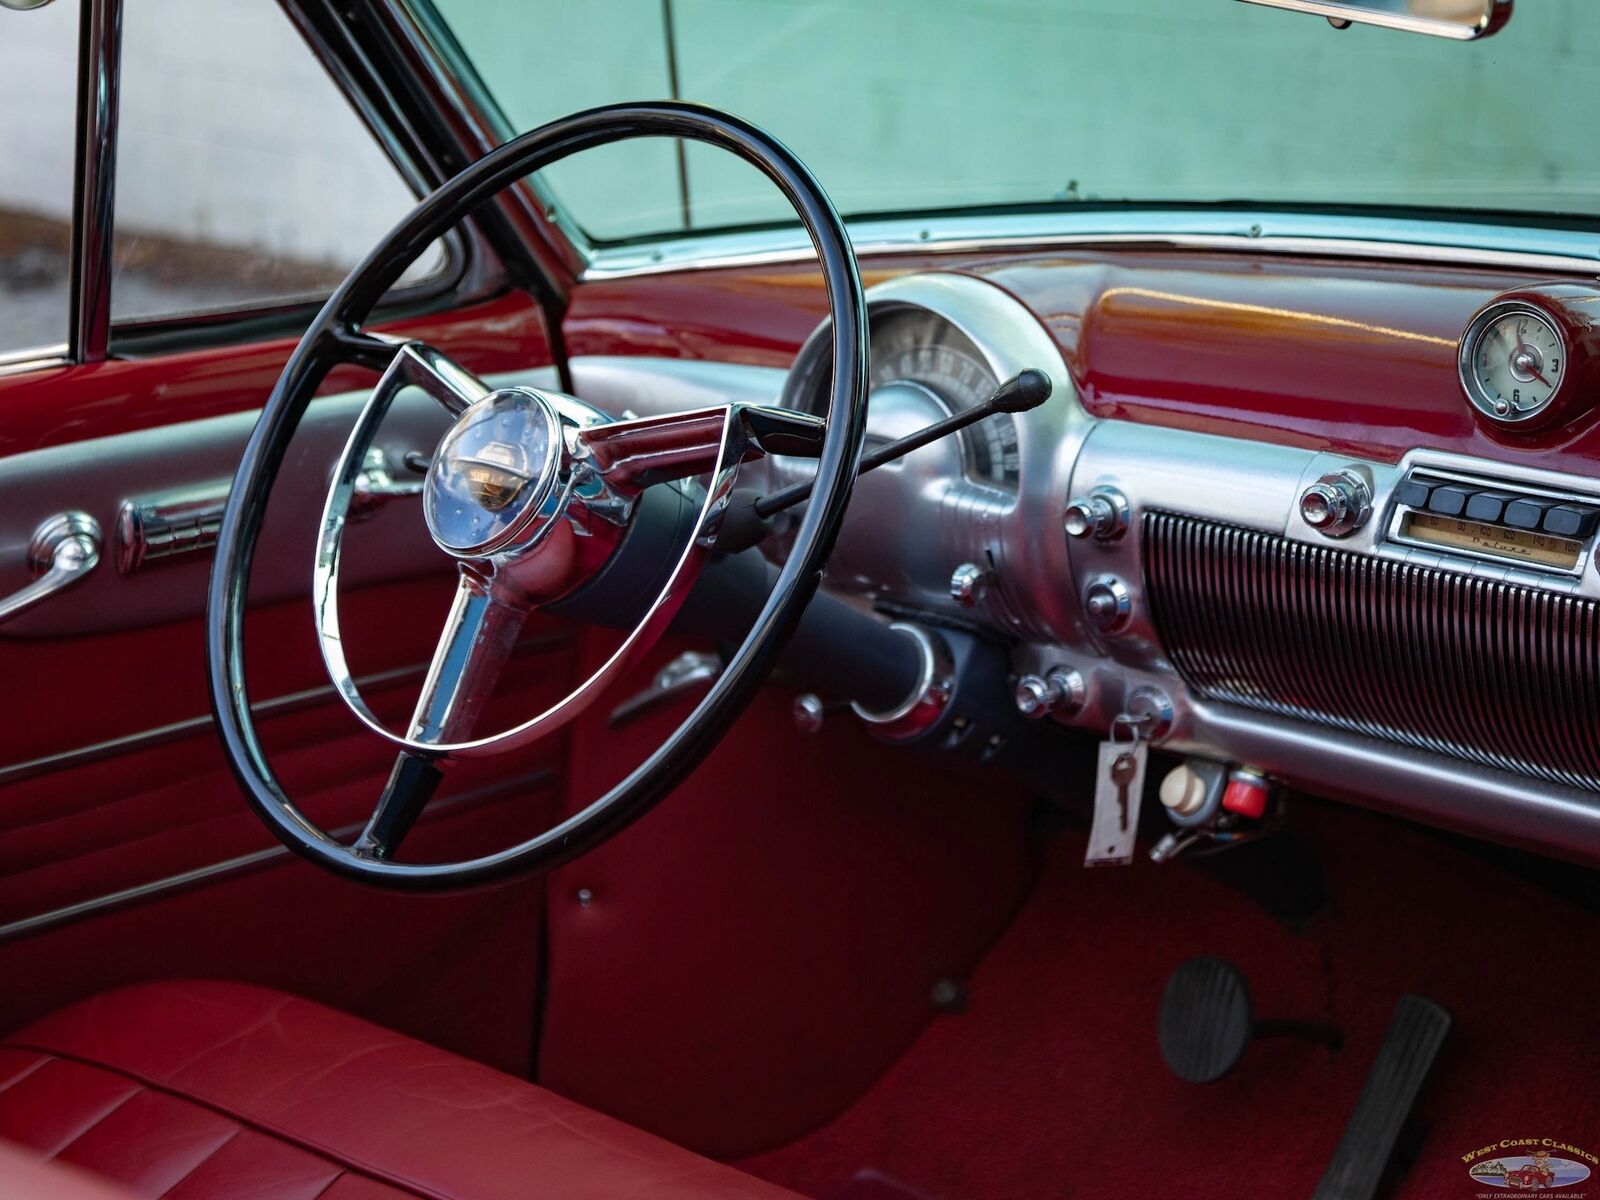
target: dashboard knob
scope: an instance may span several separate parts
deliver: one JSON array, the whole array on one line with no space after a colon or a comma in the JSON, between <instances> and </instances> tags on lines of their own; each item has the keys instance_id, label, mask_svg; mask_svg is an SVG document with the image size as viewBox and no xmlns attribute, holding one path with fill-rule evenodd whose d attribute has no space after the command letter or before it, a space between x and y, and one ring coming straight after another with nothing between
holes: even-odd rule
<instances>
[{"instance_id":1,"label":"dashboard knob","mask_svg":"<svg viewBox=\"0 0 1600 1200\"><path fill-rule=\"evenodd\" d=\"M975 563L964 563L957 567L951 577L949 588L952 599L964 607L973 607L979 603L987 593L990 579L989 573Z\"/></svg>"},{"instance_id":2,"label":"dashboard knob","mask_svg":"<svg viewBox=\"0 0 1600 1200\"><path fill-rule=\"evenodd\" d=\"M1067 537L1079 540L1092 538L1097 541L1111 541L1122 536L1128 525L1128 503L1126 497L1115 488L1099 487L1082 497L1074 499L1068 504L1064 519L1064 527Z\"/></svg>"},{"instance_id":3,"label":"dashboard knob","mask_svg":"<svg viewBox=\"0 0 1600 1200\"><path fill-rule=\"evenodd\" d=\"M1018 679L1014 695L1016 707L1021 715L1030 719L1039 719L1057 710L1070 714L1082 708L1087 698L1087 683L1081 671L1065 667L1056 667L1044 675L1028 674Z\"/></svg>"},{"instance_id":4,"label":"dashboard knob","mask_svg":"<svg viewBox=\"0 0 1600 1200\"><path fill-rule=\"evenodd\" d=\"M1132 610L1131 594L1123 581L1114 576L1104 575L1089 582L1083 593L1083 608L1091 624L1102 632L1113 632L1122 628L1128 621Z\"/></svg>"},{"instance_id":5,"label":"dashboard knob","mask_svg":"<svg viewBox=\"0 0 1600 1200\"><path fill-rule=\"evenodd\" d=\"M821 730L827 711L824 701L814 693L801 693L795 697L792 706L792 719L800 733L815 734Z\"/></svg>"},{"instance_id":6,"label":"dashboard knob","mask_svg":"<svg viewBox=\"0 0 1600 1200\"><path fill-rule=\"evenodd\" d=\"M1371 490L1364 479L1349 470L1326 475L1306 488L1300 497L1299 510L1302 521L1325 536L1336 538L1347 536L1365 524L1372 512Z\"/></svg>"}]
</instances>

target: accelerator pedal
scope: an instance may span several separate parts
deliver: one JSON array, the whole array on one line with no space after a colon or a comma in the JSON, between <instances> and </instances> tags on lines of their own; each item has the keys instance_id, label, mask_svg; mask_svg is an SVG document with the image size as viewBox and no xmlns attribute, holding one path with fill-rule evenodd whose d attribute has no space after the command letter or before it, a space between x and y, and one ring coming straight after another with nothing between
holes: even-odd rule
<instances>
[{"instance_id":1,"label":"accelerator pedal","mask_svg":"<svg viewBox=\"0 0 1600 1200\"><path fill-rule=\"evenodd\" d=\"M1396 1143L1452 1023L1450 1013L1437 1004L1420 996L1407 994L1398 1001L1378 1053L1341 1140L1315 1192L1313 1200L1369 1200L1376 1196Z\"/></svg>"}]
</instances>

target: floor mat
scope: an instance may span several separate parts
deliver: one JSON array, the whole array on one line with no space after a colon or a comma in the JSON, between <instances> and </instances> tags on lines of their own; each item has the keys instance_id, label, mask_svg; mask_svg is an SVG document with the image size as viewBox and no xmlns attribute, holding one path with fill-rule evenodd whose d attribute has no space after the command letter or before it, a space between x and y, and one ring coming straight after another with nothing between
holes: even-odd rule
<instances>
[{"instance_id":1,"label":"floor mat","mask_svg":"<svg viewBox=\"0 0 1600 1200\"><path fill-rule=\"evenodd\" d=\"M816 1197L836 1194L866 1167L939 1198L1310 1196L1336 1147L1397 998L1408 991L1432 998L1453 1012L1455 1026L1418 1105L1415 1161L1387 1192L1403 1200L1505 1194L1470 1176L1468 1167L1519 1153L1514 1143L1547 1141L1554 1153L1600 1171L1600 1024L1593 1015L1600 990L1595 911L1526 881L1446 838L1358 810L1302 803L1296 807L1295 836L1313 848L1328 882L1329 907L1295 929L1275 918L1210 868L1180 864L1085 871L1081 839L1052 842L1034 895L973 976L966 1012L940 1018L864 1097L832 1123L790 1145L739 1164L750 1172ZM1216 954L1237 963L1249 980L1257 1015L1328 1020L1346 1032L1341 1052L1280 1038L1254 1044L1238 1071L1214 1085L1184 1085L1164 1070L1156 1040L1157 1008L1168 972L1195 954ZM1600 1197L1600 1178L1562 1193Z\"/></svg>"}]
</instances>

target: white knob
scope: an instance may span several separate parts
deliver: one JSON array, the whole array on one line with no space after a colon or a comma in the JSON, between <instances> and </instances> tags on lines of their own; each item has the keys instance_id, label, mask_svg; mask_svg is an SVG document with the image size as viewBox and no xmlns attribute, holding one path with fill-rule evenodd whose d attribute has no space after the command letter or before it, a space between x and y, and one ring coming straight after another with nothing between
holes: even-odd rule
<instances>
[{"instance_id":1,"label":"white knob","mask_svg":"<svg viewBox=\"0 0 1600 1200\"><path fill-rule=\"evenodd\" d=\"M1159 788L1159 797L1164 807L1176 814L1187 816L1199 811L1206 802L1207 783L1200 775L1185 764L1174 769L1166 775Z\"/></svg>"}]
</instances>

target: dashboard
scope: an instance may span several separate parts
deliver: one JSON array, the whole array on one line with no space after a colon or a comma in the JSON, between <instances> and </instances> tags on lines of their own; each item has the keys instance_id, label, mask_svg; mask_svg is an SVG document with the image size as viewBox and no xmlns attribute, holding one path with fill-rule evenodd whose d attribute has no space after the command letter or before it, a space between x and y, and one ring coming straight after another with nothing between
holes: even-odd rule
<instances>
[{"instance_id":1,"label":"dashboard","mask_svg":"<svg viewBox=\"0 0 1600 1200\"><path fill-rule=\"evenodd\" d=\"M1151 710L1156 745L1250 770L1312 792L1587 861L1600 861L1600 442L1596 429L1599 291L1584 280L1546 281L1514 270L1166 252L1003 256L931 263L876 279L867 292L873 333L869 441L886 441L982 400L997 382L1030 365L1049 372L1057 390L1044 408L974 428L861 478L828 585L892 616L987 629L1007 642L1014 678L1035 687L1050 721L1102 735L1133 706ZM783 403L817 412L829 341L814 322L777 387Z\"/></svg>"}]
</instances>

